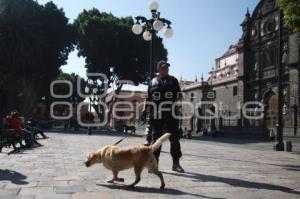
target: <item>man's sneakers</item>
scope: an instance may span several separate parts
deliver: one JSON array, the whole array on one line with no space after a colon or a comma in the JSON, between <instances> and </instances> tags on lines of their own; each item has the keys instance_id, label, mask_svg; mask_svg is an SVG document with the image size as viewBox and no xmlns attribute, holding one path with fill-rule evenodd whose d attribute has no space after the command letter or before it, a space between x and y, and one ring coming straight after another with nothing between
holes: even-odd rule
<instances>
[{"instance_id":1,"label":"man's sneakers","mask_svg":"<svg viewBox=\"0 0 300 199\"><path fill-rule=\"evenodd\" d=\"M150 143L147 139L144 143L144 146L150 146L151 145L151 141Z\"/></svg>"},{"instance_id":2,"label":"man's sneakers","mask_svg":"<svg viewBox=\"0 0 300 199\"><path fill-rule=\"evenodd\" d=\"M172 172L173 171L181 173L184 173L185 172L183 168L181 167L179 163L175 164L173 164L172 168Z\"/></svg>"}]
</instances>

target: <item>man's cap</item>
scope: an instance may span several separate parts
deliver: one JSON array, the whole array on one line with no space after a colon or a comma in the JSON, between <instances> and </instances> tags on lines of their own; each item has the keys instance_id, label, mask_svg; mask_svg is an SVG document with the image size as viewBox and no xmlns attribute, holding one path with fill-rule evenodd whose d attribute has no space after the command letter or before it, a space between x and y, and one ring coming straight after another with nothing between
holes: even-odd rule
<instances>
[{"instance_id":1,"label":"man's cap","mask_svg":"<svg viewBox=\"0 0 300 199\"><path fill-rule=\"evenodd\" d=\"M170 64L165 61L159 61L157 64L157 71L158 71L163 67L170 67Z\"/></svg>"}]
</instances>

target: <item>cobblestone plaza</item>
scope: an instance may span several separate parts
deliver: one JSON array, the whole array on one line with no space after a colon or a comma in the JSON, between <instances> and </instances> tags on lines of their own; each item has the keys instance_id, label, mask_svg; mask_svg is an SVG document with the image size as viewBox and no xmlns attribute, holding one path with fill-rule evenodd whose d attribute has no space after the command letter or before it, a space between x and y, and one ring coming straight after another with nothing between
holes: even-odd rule
<instances>
[{"instance_id":1,"label":"cobblestone plaza","mask_svg":"<svg viewBox=\"0 0 300 199\"><path fill-rule=\"evenodd\" d=\"M88 136L84 134L67 134L49 133L50 139L40 141L45 146L17 154L7 155L7 150L0 154L1 163L0 168L0 198L6 199L13 198L33 198L37 199L44 198L126 198L228 198L287 198L300 198L300 162L298 153L272 152L272 143L239 142L226 139L206 140L182 140L183 156L182 165L187 172L182 174L171 172L172 161L169 152L169 143L164 144L160 162L160 168L163 172L166 183L166 188L163 192L159 189L160 181L156 176L143 172L142 180L135 189L128 189L123 185L131 183L134 179L133 170L121 172L119 176L125 178L125 183L117 184L109 184L105 182L111 178L111 172L98 165L88 169L83 164L86 154L107 144L115 143L121 137L106 135L98 135ZM120 145L126 146L144 143L144 138L138 136L125 139Z\"/></svg>"}]
</instances>

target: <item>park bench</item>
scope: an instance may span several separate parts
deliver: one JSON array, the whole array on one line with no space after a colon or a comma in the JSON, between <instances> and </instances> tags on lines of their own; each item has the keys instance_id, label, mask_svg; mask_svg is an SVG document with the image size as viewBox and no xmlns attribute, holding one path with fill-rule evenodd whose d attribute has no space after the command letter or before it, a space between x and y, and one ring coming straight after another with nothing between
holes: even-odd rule
<instances>
[{"instance_id":1,"label":"park bench","mask_svg":"<svg viewBox=\"0 0 300 199\"><path fill-rule=\"evenodd\" d=\"M22 144L23 139L18 130L10 129L0 129L0 153L2 152L2 148L13 148L13 152L20 152L21 149L23 145ZM16 146L19 145L18 147Z\"/></svg>"},{"instance_id":2,"label":"park bench","mask_svg":"<svg viewBox=\"0 0 300 199\"><path fill-rule=\"evenodd\" d=\"M23 145L22 143L24 139L19 132L19 130L14 129L10 129L7 124L5 119L3 119L2 124L2 128L0 128L0 153L1 153L3 148L13 148L13 152L20 152L21 149Z\"/></svg>"}]
</instances>

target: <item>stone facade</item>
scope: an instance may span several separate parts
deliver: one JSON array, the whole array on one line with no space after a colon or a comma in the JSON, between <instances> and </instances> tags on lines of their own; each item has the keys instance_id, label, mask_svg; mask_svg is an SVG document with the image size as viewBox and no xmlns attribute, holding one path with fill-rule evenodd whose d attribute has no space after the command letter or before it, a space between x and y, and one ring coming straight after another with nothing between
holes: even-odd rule
<instances>
[{"instance_id":1,"label":"stone facade","mask_svg":"<svg viewBox=\"0 0 300 199\"><path fill-rule=\"evenodd\" d=\"M180 122L180 127L185 131L195 132L199 132L203 130L205 128L209 126L208 121L197 119L196 115L196 111L200 114L202 115L204 111L204 107L200 103L203 101L207 101L205 97L208 90L208 83L204 81L203 82L203 78L201 78L201 82L196 81L192 83L190 81L187 85L185 82L181 81L180 83L183 94L183 102L181 108L181 114L183 118ZM191 103L193 106L191 107L185 104L185 102Z\"/></svg>"},{"instance_id":2,"label":"stone facade","mask_svg":"<svg viewBox=\"0 0 300 199\"><path fill-rule=\"evenodd\" d=\"M299 124L299 112L297 111L299 104L299 39L297 35L286 30L283 26L283 16L282 12L277 6L275 0L261 0L255 9L252 15L247 12L245 19L241 25L243 29L243 34L239 44L240 57L244 57L241 65L242 73L239 73L239 88L244 88L243 102L252 101L261 101L265 106L264 119L258 123L252 124L246 120L242 121L244 126L253 125L268 129L276 129L278 108L278 82L280 67L282 68L281 72L283 95L283 109L284 133L289 136L292 129L296 128ZM287 63L285 63L284 51L287 51Z\"/></svg>"},{"instance_id":3,"label":"stone facade","mask_svg":"<svg viewBox=\"0 0 300 199\"><path fill-rule=\"evenodd\" d=\"M239 70L239 57L240 55L238 51L238 45L236 44L230 46L227 52L223 55L215 60L215 66L210 73L210 77L208 81L211 89L216 93L215 97L213 101L217 107L217 111L221 114L230 118L240 113L239 108L240 103L239 98L238 78ZM227 119L221 122L224 124L219 124L220 122L216 120L217 126L227 125L228 126L237 125L237 119Z\"/></svg>"},{"instance_id":4,"label":"stone facade","mask_svg":"<svg viewBox=\"0 0 300 199\"><path fill-rule=\"evenodd\" d=\"M283 16L282 11L276 6L276 0L261 0L255 9L252 15L247 11L245 18L241 25L243 30L242 36L238 43L230 46L229 50L219 58L217 58L215 66L211 72L205 88L207 92L211 91L215 91L215 98L210 100L219 105L217 111L224 113L233 115L239 112L237 104L244 104L251 101L260 102L264 105L264 119L252 121L244 118L238 119L226 124L226 121L214 121L216 127L224 125L229 126L243 127L243 129L252 128L262 129L262 132L271 129L276 129L278 109L278 102L282 103L283 111L283 116L284 136L290 136L296 134L300 135L299 123L300 119L299 110L299 79L300 58L299 54L300 48L299 36L285 29L283 25ZM203 86L190 85L188 87L196 89L183 89L183 92L188 93L192 90L204 94ZM281 73L282 101L278 100L278 88L279 70Z\"/></svg>"},{"instance_id":5,"label":"stone facade","mask_svg":"<svg viewBox=\"0 0 300 199\"><path fill-rule=\"evenodd\" d=\"M235 126L239 123L237 119L220 120L220 116L218 119L212 119L210 111L214 112L218 111L219 115L222 111L222 114L231 117L239 113L238 107L239 101L238 75L239 71L239 54L237 45L231 45L225 54L215 60L215 66L209 74L210 75L208 81L203 81L202 77L201 82L197 82L186 84L182 83L181 86L184 94L183 101L186 102L192 102L194 108L193 112L188 106L182 106L182 115L187 118L182 120L182 129L188 131L197 132L204 131L221 130L222 126ZM200 119L196 117L195 113L197 110L200 116L205 116L205 118Z\"/></svg>"}]
</instances>

